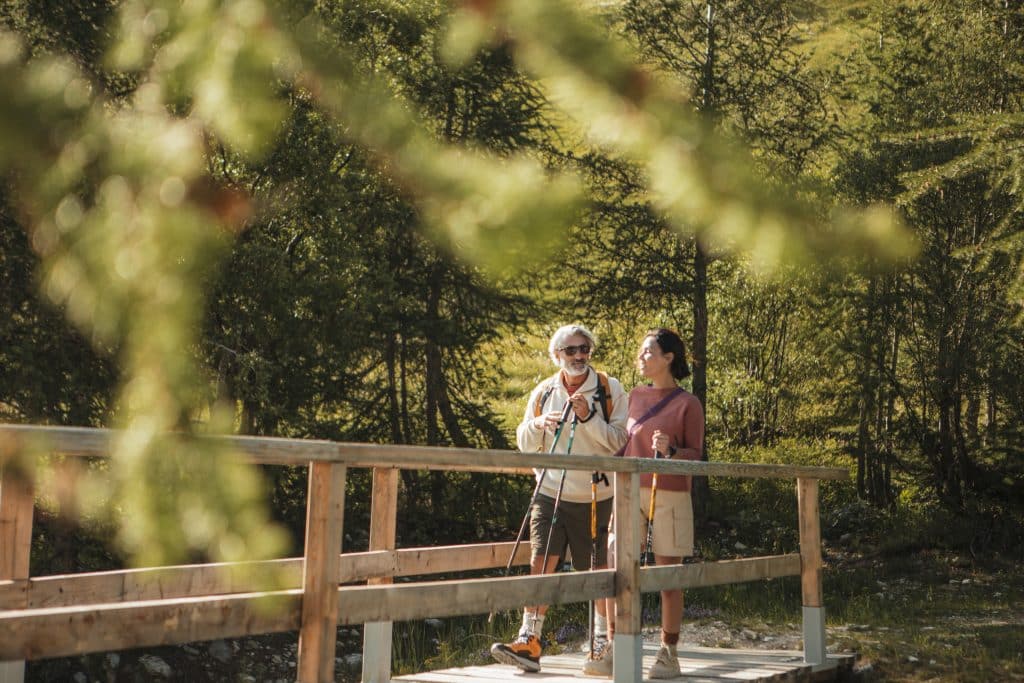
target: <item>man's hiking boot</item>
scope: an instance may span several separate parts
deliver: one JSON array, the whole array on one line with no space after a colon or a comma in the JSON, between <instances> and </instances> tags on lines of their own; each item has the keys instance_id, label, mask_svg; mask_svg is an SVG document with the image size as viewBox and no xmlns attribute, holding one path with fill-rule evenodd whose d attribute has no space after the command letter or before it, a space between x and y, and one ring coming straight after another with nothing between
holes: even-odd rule
<instances>
[{"instance_id":1,"label":"man's hiking boot","mask_svg":"<svg viewBox=\"0 0 1024 683\"><path fill-rule=\"evenodd\" d=\"M498 643L493 644L490 651L492 656L499 662L517 667L527 672L540 672L541 643L537 636L521 632L510 644Z\"/></svg>"},{"instance_id":2,"label":"man's hiking boot","mask_svg":"<svg viewBox=\"0 0 1024 683\"><path fill-rule=\"evenodd\" d=\"M648 673L649 679L670 679L679 677L682 673L679 665L675 648L662 644L658 652L655 660Z\"/></svg>"},{"instance_id":3,"label":"man's hiking boot","mask_svg":"<svg viewBox=\"0 0 1024 683\"><path fill-rule=\"evenodd\" d=\"M584 662L582 669L583 675L594 676L611 677L613 672L613 643L606 638L596 638L595 643L594 650Z\"/></svg>"}]
</instances>

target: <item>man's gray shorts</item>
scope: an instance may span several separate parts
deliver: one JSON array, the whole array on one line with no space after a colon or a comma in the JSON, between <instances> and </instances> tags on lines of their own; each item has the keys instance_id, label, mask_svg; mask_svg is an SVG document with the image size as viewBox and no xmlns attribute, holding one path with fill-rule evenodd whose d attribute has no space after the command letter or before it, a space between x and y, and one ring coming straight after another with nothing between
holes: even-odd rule
<instances>
[{"instance_id":1,"label":"man's gray shorts","mask_svg":"<svg viewBox=\"0 0 1024 683\"><path fill-rule=\"evenodd\" d=\"M591 502L580 503L560 501L555 524L551 536L549 557L565 558L566 549L570 549L574 570L590 570L592 548L591 529ZM554 509L554 499L539 493L531 509L530 529L531 555L533 559L543 556ZM607 565L607 544L608 524L613 506L613 498L597 502L597 547L596 567Z\"/></svg>"}]
</instances>

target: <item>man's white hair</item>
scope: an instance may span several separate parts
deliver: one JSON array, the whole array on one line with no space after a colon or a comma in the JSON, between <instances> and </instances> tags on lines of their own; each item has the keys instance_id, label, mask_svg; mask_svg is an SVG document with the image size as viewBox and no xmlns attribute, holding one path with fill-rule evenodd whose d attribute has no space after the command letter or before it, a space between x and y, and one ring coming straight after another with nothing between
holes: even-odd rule
<instances>
[{"instance_id":1,"label":"man's white hair","mask_svg":"<svg viewBox=\"0 0 1024 683\"><path fill-rule=\"evenodd\" d=\"M562 326L554 332L549 343L549 355L551 359L556 366L561 366L558 351L564 344L565 340L574 335L581 335L587 339L593 352L597 347L597 338L586 327L576 324Z\"/></svg>"}]
</instances>

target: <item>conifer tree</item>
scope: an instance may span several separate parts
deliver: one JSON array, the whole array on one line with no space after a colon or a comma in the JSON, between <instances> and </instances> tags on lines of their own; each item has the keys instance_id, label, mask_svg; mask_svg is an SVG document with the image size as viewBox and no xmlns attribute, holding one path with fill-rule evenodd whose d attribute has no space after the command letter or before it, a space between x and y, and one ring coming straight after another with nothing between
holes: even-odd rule
<instances>
[{"instance_id":1,"label":"conifer tree","mask_svg":"<svg viewBox=\"0 0 1024 683\"><path fill-rule=\"evenodd\" d=\"M239 339L260 329L245 330L246 316L230 317L230 297L208 310L207 285L219 282L276 334L290 313L304 330L325 303L304 300L323 269L307 251L306 220L289 222L268 208L258 170L281 144L298 100L307 101L330 133L367 152L367 167L388 177L398 195L412 203L416 229L492 273L560 244L582 205L581 183L570 168L545 161L515 138L505 149L494 143L510 129L532 139L532 130L505 124L511 110L492 105L497 89L485 83L466 88L460 74L476 62L489 75L511 62L537 86L518 81L521 120L531 120L536 91L558 105L574 133L641 168L650 203L671 228L753 246L785 240L780 252L765 252L769 264L781 253L824 253L837 243L899 253L888 218L854 212L834 218L835 236L822 241L817 205L765 183L741 147L709 129L683 102L677 87L649 77L626 47L570 1L510 0L448 4L429 1L401 4L382 24L375 2L265 3L258 0L127 0L110 3L82 3L60 15L79 39L67 43L20 35L35 26L28 3L5 3L0 44L0 90L13 94L0 105L0 167L21 226L39 260L41 288L94 345L114 349L123 379L110 425L124 428L111 459L117 499L131 514L121 539L140 562L157 563L185 554L208 553L220 560L277 556L281 535L267 531L258 478L236 460L224 442L199 437L234 429L234 408L210 399L209 376L197 358L216 355L216 346L196 352L210 310L213 328ZM461 439L443 388L452 364L438 363L445 295L469 281L426 257L413 282L426 283L422 357L430 367L432 403L424 417L429 440ZM298 304L285 311L282 299L240 290L218 276L240 238L244 257L282 277ZM382 53L351 38L364 30L382 36L398 62L403 53L442 56L444 65L406 73L378 62ZM313 369L284 335L270 335L267 356L249 358L254 376L286 356L301 373ZM252 408L244 419L253 429L279 429L282 416ZM266 396L296 394L270 372ZM357 264L343 249L330 254L325 263ZM302 203L283 186L271 200ZM243 394L239 371L230 390ZM269 316L255 305L278 305Z\"/></svg>"},{"instance_id":2,"label":"conifer tree","mask_svg":"<svg viewBox=\"0 0 1024 683\"><path fill-rule=\"evenodd\" d=\"M886 478L892 455L891 439L894 429L908 435L921 457L900 465L928 483L927 489L949 504L962 506L988 488L989 476L980 464L991 457L981 448L981 402L989 403L987 430L996 431L998 404L1014 405L1013 390L1005 392L984 379L1000 375L990 371L1018 355L1005 339L1018 306L1006 298L1014 275L1021 269L1021 251L1013 246L1018 202L992 147L973 143L974 130L963 122L992 123L979 140L1000 129L998 121L1018 107L1015 76L1006 77L1008 65L1018 58L1018 44L1009 31L1018 10L982 3L969 9L953 2L881 5L871 19L879 32L866 51L872 66L864 70L870 142L848 161L847 187L872 199L891 197L899 201L922 246L920 259L904 268L896 279L880 275L870 276L861 295L863 319L875 323L858 328L861 399L857 450L864 467L857 476L863 492L883 502L892 494L873 484L872 459L883 458Z\"/></svg>"}]
</instances>

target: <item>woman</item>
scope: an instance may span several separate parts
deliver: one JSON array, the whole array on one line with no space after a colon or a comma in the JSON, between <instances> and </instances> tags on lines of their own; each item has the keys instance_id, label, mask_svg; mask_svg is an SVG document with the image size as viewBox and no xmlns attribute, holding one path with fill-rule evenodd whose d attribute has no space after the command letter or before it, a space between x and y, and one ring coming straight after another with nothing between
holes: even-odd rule
<instances>
[{"instance_id":1,"label":"woman","mask_svg":"<svg viewBox=\"0 0 1024 683\"><path fill-rule=\"evenodd\" d=\"M643 338L637 357L637 368L650 383L633 389L629 395L628 440L622 454L626 457L658 457L676 459L700 460L702 456L704 431L703 409L698 399L678 386L678 381L690 375L683 342L677 333L665 328L657 328ZM679 564L685 556L693 555L694 539L691 493L691 477L682 475L658 475L656 493L652 493L653 475L644 473L641 477L641 504L645 520L650 508L651 496L655 497L654 525L652 546L657 565ZM652 679L674 678L680 675L676 649L678 643L683 611L682 590L661 591L662 646L647 676ZM611 675L611 647L587 661L584 672L593 675ZM609 638L611 643L614 625L610 623Z\"/></svg>"}]
</instances>

